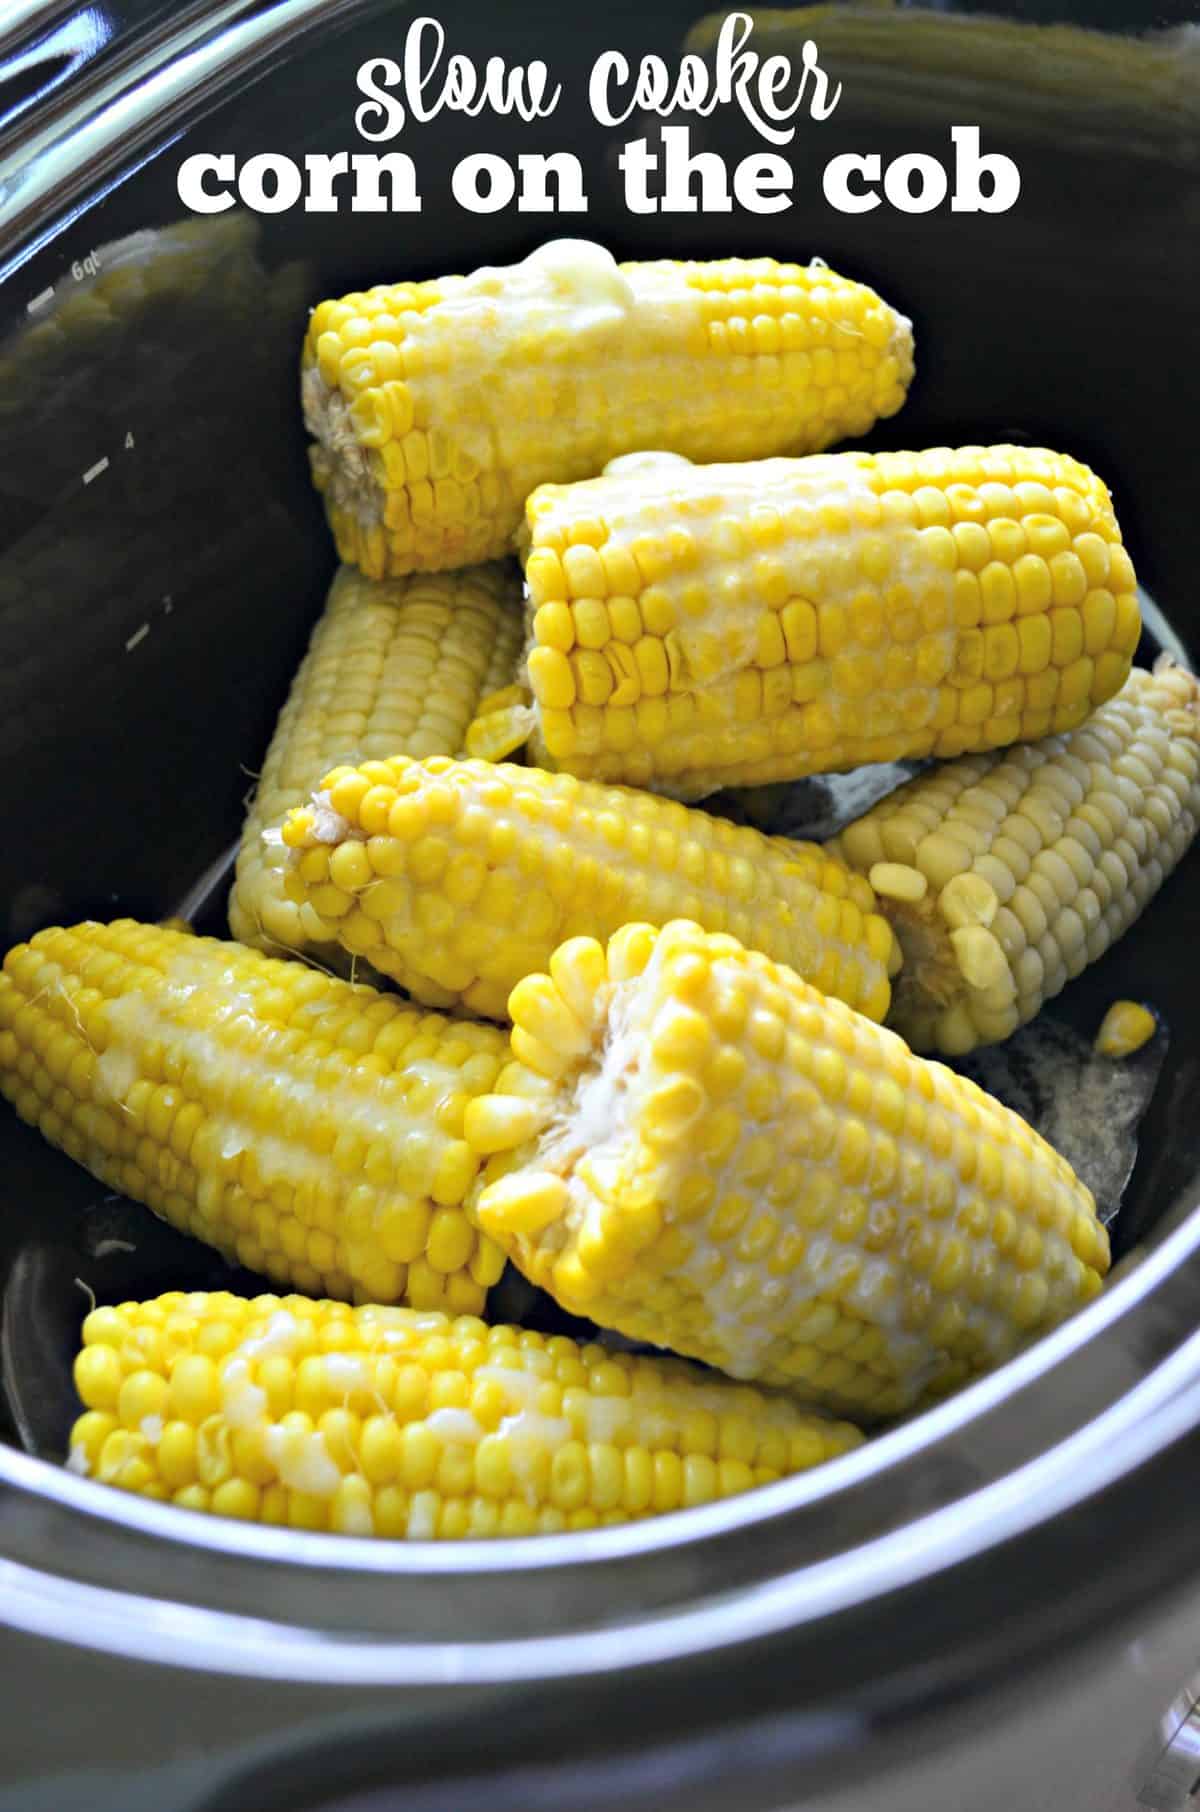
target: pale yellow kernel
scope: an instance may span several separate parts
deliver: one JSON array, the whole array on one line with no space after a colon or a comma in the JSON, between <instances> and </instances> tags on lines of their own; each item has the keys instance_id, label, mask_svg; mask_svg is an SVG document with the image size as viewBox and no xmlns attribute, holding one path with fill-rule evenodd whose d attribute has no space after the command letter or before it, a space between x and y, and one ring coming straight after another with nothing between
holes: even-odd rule
<instances>
[{"instance_id":1,"label":"pale yellow kernel","mask_svg":"<svg viewBox=\"0 0 1200 1812\"><path fill-rule=\"evenodd\" d=\"M122 1382L122 1366L116 1350L106 1343L84 1347L77 1356L74 1367L74 1381L80 1398L90 1409L107 1411L115 1409Z\"/></svg>"},{"instance_id":2,"label":"pale yellow kernel","mask_svg":"<svg viewBox=\"0 0 1200 1812\"><path fill-rule=\"evenodd\" d=\"M868 878L875 892L886 897L909 903L916 903L925 897L928 887L928 880L921 871L907 864L882 860L871 867Z\"/></svg>"},{"instance_id":3,"label":"pale yellow kernel","mask_svg":"<svg viewBox=\"0 0 1200 1812\"><path fill-rule=\"evenodd\" d=\"M474 1149L485 1154L513 1149L535 1135L545 1122L546 1109L540 1102L507 1095L479 1096L467 1104L464 1114L464 1135Z\"/></svg>"},{"instance_id":4,"label":"pale yellow kernel","mask_svg":"<svg viewBox=\"0 0 1200 1812\"><path fill-rule=\"evenodd\" d=\"M476 1213L481 1227L498 1238L513 1234L537 1234L566 1214L569 1198L564 1179L551 1172L516 1172L490 1184L481 1192L476 1205Z\"/></svg>"},{"instance_id":5,"label":"pale yellow kernel","mask_svg":"<svg viewBox=\"0 0 1200 1812\"><path fill-rule=\"evenodd\" d=\"M952 877L944 887L939 898L939 908L947 923L954 929L977 925L990 927L1000 905L995 889L985 880L975 873L961 873Z\"/></svg>"}]
</instances>

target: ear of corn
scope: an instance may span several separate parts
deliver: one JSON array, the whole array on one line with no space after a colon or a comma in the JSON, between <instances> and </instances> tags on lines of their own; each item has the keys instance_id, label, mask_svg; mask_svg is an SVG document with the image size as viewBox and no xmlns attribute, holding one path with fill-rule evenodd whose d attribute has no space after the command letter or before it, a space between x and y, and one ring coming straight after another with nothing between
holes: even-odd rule
<instances>
[{"instance_id":1,"label":"ear of corn","mask_svg":"<svg viewBox=\"0 0 1200 1812\"><path fill-rule=\"evenodd\" d=\"M931 120L959 114L965 85L971 94L971 117L990 142L994 133L1006 144L1031 140L1076 153L1094 149L1105 155L1118 142L1124 155L1193 168L1200 120L1200 44L1187 26L1131 33L920 6L838 3L752 10L754 42L761 59L784 55L798 64L808 40L819 44L823 62L844 77L846 90L841 116L873 121L882 111L896 127L908 118L926 130ZM697 21L687 34L684 47L710 63L728 14L717 12Z\"/></svg>"},{"instance_id":2,"label":"ear of corn","mask_svg":"<svg viewBox=\"0 0 1200 1812\"><path fill-rule=\"evenodd\" d=\"M314 904L345 945L422 997L503 1019L510 990L524 976L545 967L558 943L581 932L604 937L632 918L665 922L684 911L712 930L728 930L879 1020L886 1013L898 950L867 884L815 845L787 843L650 795L605 788L523 767L400 758L330 772L311 805L292 811L282 833L294 861L286 881L291 898Z\"/></svg>"},{"instance_id":3,"label":"ear of corn","mask_svg":"<svg viewBox=\"0 0 1200 1812\"><path fill-rule=\"evenodd\" d=\"M962 758L910 781L845 830L831 845L870 878L905 950L889 1021L915 1047L957 1054L1010 1035L1129 928L1189 846L1200 822L1200 684L1165 658L1152 673L1135 669L1121 691L1074 732L998 754Z\"/></svg>"},{"instance_id":4,"label":"ear of corn","mask_svg":"<svg viewBox=\"0 0 1200 1812\"><path fill-rule=\"evenodd\" d=\"M387 285L322 303L312 313L303 356L302 391L307 425L317 440L311 461L341 556L374 577L459 566L508 553L527 496L539 483L589 477L615 456L647 447L666 447L698 459L745 459L773 453L812 451L859 433L900 407L913 370L911 325L870 290L820 265L777 264L771 259L617 264L600 247L570 239L543 246L522 263L429 282Z\"/></svg>"},{"instance_id":5,"label":"ear of corn","mask_svg":"<svg viewBox=\"0 0 1200 1812\"><path fill-rule=\"evenodd\" d=\"M471 734L510 750L529 736L535 759L585 777L649 787L684 797L913 756L952 757L1074 728L1127 678L1140 627L1134 574L1104 485L1085 465L1047 450L1003 446L822 457L703 467L650 460L578 485L541 487L528 499L525 568L529 597L528 708L494 712Z\"/></svg>"},{"instance_id":6,"label":"ear of corn","mask_svg":"<svg viewBox=\"0 0 1200 1812\"><path fill-rule=\"evenodd\" d=\"M343 958L334 929L311 904L297 905L283 891L283 847L265 840L262 833L308 796L321 775L339 763L404 753L420 756L459 753L480 699L514 679L522 635L516 573L498 563L449 575L416 575L401 581L374 582L349 567L340 568L278 722L243 831L229 910L230 929L241 942L266 949L306 951L328 964Z\"/></svg>"},{"instance_id":7,"label":"ear of corn","mask_svg":"<svg viewBox=\"0 0 1200 1812\"><path fill-rule=\"evenodd\" d=\"M138 1494L247 1520L366 1536L442 1539L518 1536L595 1528L713 1501L812 1467L859 1444L857 1429L805 1413L786 1400L711 1378L680 1361L635 1357L474 1319L375 1306L352 1310L335 1302L177 1293L95 1310L86 1320L74 1375L85 1410L71 1432L69 1467Z\"/></svg>"},{"instance_id":8,"label":"ear of corn","mask_svg":"<svg viewBox=\"0 0 1200 1812\"><path fill-rule=\"evenodd\" d=\"M505 1054L505 1040L494 1028L447 1020L299 965L227 943L127 921L48 930L9 952L0 979L0 1090L24 1118L100 1180L243 1264L305 1291L476 1312L503 1267L498 1249L478 1235L462 1208L479 1162L461 1135L465 1101L491 1087Z\"/></svg>"},{"instance_id":9,"label":"ear of corn","mask_svg":"<svg viewBox=\"0 0 1200 1812\"><path fill-rule=\"evenodd\" d=\"M627 925L603 947L585 938L559 948L547 973L524 980L511 997L513 1059L493 1094L473 1101L464 1115L464 1135L489 1162L473 1211L525 1274L573 1313L855 1415L889 1415L957 1387L1056 1323L1099 1290L1109 1251L1090 1193L1032 1128L965 1079L914 1056L897 1037L731 939L679 921L661 930Z\"/></svg>"}]
</instances>

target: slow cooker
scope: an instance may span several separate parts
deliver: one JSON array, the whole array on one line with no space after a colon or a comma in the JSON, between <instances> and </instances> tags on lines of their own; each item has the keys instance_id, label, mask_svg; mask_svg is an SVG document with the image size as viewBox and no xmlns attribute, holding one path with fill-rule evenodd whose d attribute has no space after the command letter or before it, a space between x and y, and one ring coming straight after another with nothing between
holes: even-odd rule
<instances>
[{"instance_id":1,"label":"slow cooker","mask_svg":"<svg viewBox=\"0 0 1200 1812\"><path fill-rule=\"evenodd\" d=\"M295 367L308 306L363 283L511 261L557 230L595 237L620 256L817 255L878 287L916 320L919 374L910 403L870 446L1020 439L1063 445L1106 474L1148 595L1143 657L1193 646L1200 528L1188 450L1200 347L1200 31L1187 4L1011 5L1006 21L940 8L826 7L749 15L765 46L812 37L842 96L828 118L803 117L785 153L794 177L786 209L631 213L618 178L619 143L670 123L652 108L608 128L582 102L598 55L706 55L718 21L692 0L573 11L547 1L441 7L447 54L546 63L567 97L552 119L442 108L395 139L419 171L420 210L276 205L287 184L248 202L236 177L254 157L363 150L356 73L371 59L400 59L414 9L363 0L7 1L0 24L0 764L5 798L0 914L5 946L63 918L180 913L219 930L242 803L331 574L334 557L306 471ZM1132 934L1073 986L1057 1011L1088 1033L1117 993L1155 1003L1170 1037L1114 1232L1119 1265L1098 1301L1001 1371L818 1472L659 1522L524 1542L379 1544L206 1519L111 1491L63 1468L73 1345L86 1303L231 1281L221 1262L100 1188L6 1112L0 1116L0 1673L0 1812L431 1812L468 1807L640 1812L1176 1812L1200 1796L1200 1133L1194 853ZM838 153L949 158L964 123L1019 167L1021 195L1006 211L832 207L820 173ZM566 150L581 159L588 209L554 221L511 201L469 214L451 194L451 170L467 154ZM762 147L741 109L690 116L691 146L735 161ZM181 163L200 152L228 161L221 207L191 213L176 187ZM98 308L97 274L125 268L138 276Z\"/></svg>"}]
</instances>

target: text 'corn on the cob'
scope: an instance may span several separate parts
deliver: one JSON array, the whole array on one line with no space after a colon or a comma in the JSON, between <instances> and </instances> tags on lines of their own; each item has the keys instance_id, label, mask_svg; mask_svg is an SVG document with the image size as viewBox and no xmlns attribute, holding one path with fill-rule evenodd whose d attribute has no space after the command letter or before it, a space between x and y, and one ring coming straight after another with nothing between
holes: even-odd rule
<instances>
[{"instance_id":1,"label":"text 'corn on the cob'","mask_svg":"<svg viewBox=\"0 0 1200 1812\"><path fill-rule=\"evenodd\" d=\"M599 1347L463 1317L290 1298L172 1293L151 1301L96 1309L86 1320L74 1376L86 1409L72 1430L68 1464L75 1470L145 1496L247 1520L360 1535L439 1539L533 1535L626 1522L719 1499L816 1465L859 1444L857 1429L805 1413L787 1400L712 1378L680 1361L612 1354Z\"/></svg>"},{"instance_id":2,"label":"text 'corn on the cob'","mask_svg":"<svg viewBox=\"0 0 1200 1812\"><path fill-rule=\"evenodd\" d=\"M652 445L703 459L735 459L823 449L899 409L913 370L911 325L869 289L819 265L778 264L769 259L618 264L601 247L569 239L546 245L518 264L430 282L385 285L318 305L311 317L303 355L302 391L307 425L317 440L311 463L342 557L374 577L457 566L506 554L534 486L594 475L612 457Z\"/></svg>"},{"instance_id":3,"label":"text 'corn on the cob'","mask_svg":"<svg viewBox=\"0 0 1200 1812\"><path fill-rule=\"evenodd\" d=\"M679 921L661 930L627 925L604 947L587 938L560 947L547 974L525 979L511 996L515 1064L465 1112L464 1135L489 1162L473 1212L525 1273L573 1313L841 1410L882 1417L949 1390L1003 1360L1096 1293L1108 1263L1108 1241L1089 1192L1032 1128L969 1081L912 1055L899 1038L732 940Z\"/></svg>"},{"instance_id":4,"label":"text 'corn on the cob'","mask_svg":"<svg viewBox=\"0 0 1200 1812\"><path fill-rule=\"evenodd\" d=\"M888 1021L915 1047L956 1055L1007 1036L1036 1013L1133 923L1190 845L1200 823L1200 684L1165 656L1152 672L1135 669L1121 691L1074 732L996 754L963 758L916 777L835 838L832 846L871 879L902 943L905 958Z\"/></svg>"},{"instance_id":5,"label":"text 'corn on the cob'","mask_svg":"<svg viewBox=\"0 0 1200 1812\"><path fill-rule=\"evenodd\" d=\"M435 1005L459 1001L478 1012L502 1019L510 990L523 976L545 967L556 945L577 933L604 937L632 919L662 923L686 913L712 930L728 930L874 1018L884 1018L899 952L887 923L875 912L871 887L816 845L784 842L664 799L510 765L401 758L332 771L311 805L293 810L282 831L294 859L286 881L290 898L313 905L348 948Z\"/></svg>"},{"instance_id":6,"label":"text 'corn on the cob'","mask_svg":"<svg viewBox=\"0 0 1200 1812\"><path fill-rule=\"evenodd\" d=\"M306 950L328 963L341 955L334 930L310 905L299 906L284 895L282 846L265 842L262 833L307 797L321 776L337 764L404 753L418 756L459 754L480 699L506 686L514 678L522 635L518 580L514 570L498 563L447 575L415 575L402 581L372 582L350 567L340 568L278 721L244 827L228 918L235 939L261 948Z\"/></svg>"},{"instance_id":7,"label":"text 'corn on the cob'","mask_svg":"<svg viewBox=\"0 0 1200 1812\"><path fill-rule=\"evenodd\" d=\"M100 1180L252 1269L310 1292L477 1312L503 1267L498 1249L478 1236L462 1205L479 1169L477 1156L461 1135L465 1101L493 1086L508 1046L496 1028L443 1018L303 966L228 943L126 920L47 930L9 952L0 979L0 1090L24 1118Z\"/></svg>"},{"instance_id":8,"label":"text 'corn on the cob'","mask_svg":"<svg viewBox=\"0 0 1200 1812\"><path fill-rule=\"evenodd\" d=\"M952 757L1072 728L1125 682L1141 628L1134 576L1104 484L1085 465L1044 449L998 445L692 467L677 459L623 461L589 483L540 487L528 500L525 562L531 634L525 666L533 705L495 710L484 700L477 734L504 751L530 738L535 760L590 778L623 782L694 798L725 786L748 786L911 756Z\"/></svg>"}]
</instances>

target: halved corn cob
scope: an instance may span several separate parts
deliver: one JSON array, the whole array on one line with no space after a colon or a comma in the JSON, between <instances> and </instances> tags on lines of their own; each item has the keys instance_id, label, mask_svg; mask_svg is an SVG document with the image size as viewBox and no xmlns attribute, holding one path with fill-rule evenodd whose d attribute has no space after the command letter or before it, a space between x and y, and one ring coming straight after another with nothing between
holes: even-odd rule
<instances>
[{"instance_id":1,"label":"halved corn cob","mask_svg":"<svg viewBox=\"0 0 1200 1812\"><path fill-rule=\"evenodd\" d=\"M176 1293L95 1311L86 1318L74 1377L86 1410L71 1430L69 1467L151 1498L248 1520L359 1535L435 1539L523 1536L626 1522L719 1499L819 1464L859 1444L857 1429L805 1413L786 1400L710 1377L677 1360L637 1357L474 1319L371 1305L353 1310L332 1301Z\"/></svg>"},{"instance_id":2,"label":"halved corn cob","mask_svg":"<svg viewBox=\"0 0 1200 1812\"><path fill-rule=\"evenodd\" d=\"M838 123L848 132L847 119L874 122L883 113L895 128L910 120L922 127L962 111L964 90L970 88L971 116L988 141L1052 143L1058 155L1094 150L1105 154L1118 142L1123 154L1193 168L1200 121L1200 41L1188 25L1136 33L885 3L836 4L752 9L754 44L761 59L782 55L799 65L807 41L820 44L822 62L843 80L845 91ZM719 11L697 21L687 33L684 50L711 62L728 15Z\"/></svg>"},{"instance_id":3,"label":"halved corn cob","mask_svg":"<svg viewBox=\"0 0 1200 1812\"><path fill-rule=\"evenodd\" d=\"M627 925L604 947L588 938L562 945L545 974L525 979L511 995L513 1060L493 1093L467 1106L463 1133L489 1161L472 1211L522 1271L573 1313L849 1413L885 1416L946 1392L1011 1355L1024 1340L1054 1325L1099 1290L1109 1246L1089 1191L1031 1127L963 1077L913 1056L898 1037L731 938L679 921L660 930Z\"/></svg>"},{"instance_id":4,"label":"halved corn cob","mask_svg":"<svg viewBox=\"0 0 1200 1812\"><path fill-rule=\"evenodd\" d=\"M509 552L528 493L545 480L565 481L597 473L609 458L647 446L668 447L702 460L817 450L868 428L901 406L913 368L911 325L870 290L820 265L777 264L771 259L616 264L606 250L583 241L561 240L543 246L520 264L427 282L385 285L321 304L313 311L302 357L302 393L307 426L318 442L310 456L341 557L374 576L459 566Z\"/></svg>"},{"instance_id":5,"label":"halved corn cob","mask_svg":"<svg viewBox=\"0 0 1200 1812\"><path fill-rule=\"evenodd\" d=\"M419 1011L399 1000L233 944L125 920L44 931L8 953L0 979L0 1090L24 1118L100 1180L248 1267L309 1292L477 1312L504 1265L496 1246L478 1235L462 1208L479 1163L460 1132L465 1102L492 1085L507 1051L498 1030Z\"/></svg>"},{"instance_id":6,"label":"halved corn cob","mask_svg":"<svg viewBox=\"0 0 1200 1812\"><path fill-rule=\"evenodd\" d=\"M843 831L830 846L870 878L905 953L889 1020L914 1047L955 1055L1006 1037L1035 1014L1132 924L1193 841L1200 821L1200 683L1164 656L1152 672L1135 669L1120 692L1074 732L997 754L968 757L916 777Z\"/></svg>"},{"instance_id":7,"label":"halved corn cob","mask_svg":"<svg viewBox=\"0 0 1200 1812\"><path fill-rule=\"evenodd\" d=\"M310 904L298 905L286 897L283 885L284 849L261 834L307 797L323 773L341 763L406 753L416 756L459 754L480 697L496 692L514 678L522 637L518 575L506 565L493 564L449 575L414 575L405 580L376 583L349 567L340 568L276 726L244 829L229 906L229 927L239 941L266 949L306 951L337 964L342 954L333 929Z\"/></svg>"},{"instance_id":8,"label":"halved corn cob","mask_svg":"<svg viewBox=\"0 0 1200 1812\"><path fill-rule=\"evenodd\" d=\"M1134 578L1105 486L1085 465L1047 450L998 445L692 467L676 459L631 461L588 483L538 488L527 505L530 642L526 664L532 707L494 711L485 700L478 733L507 753L531 735L535 759L586 777L646 786L685 797L915 755L954 756L1072 728L1125 681L1141 627Z\"/></svg>"},{"instance_id":9,"label":"halved corn cob","mask_svg":"<svg viewBox=\"0 0 1200 1812\"><path fill-rule=\"evenodd\" d=\"M524 976L545 966L558 942L582 932L604 937L632 918L664 923L684 911L712 930L729 930L875 1018L884 1018L899 952L886 922L876 913L870 886L814 844L788 843L655 797L509 765L400 758L330 772L310 805L292 811L282 831L293 861L286 883L290 898L313 904L347 947L434 1005L459 1002L482 1014L503 1019L510 990Z\"/></svg>"}]
</instances>

